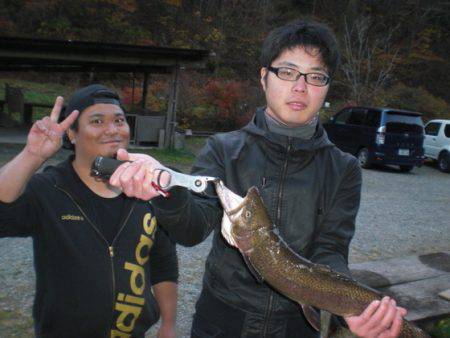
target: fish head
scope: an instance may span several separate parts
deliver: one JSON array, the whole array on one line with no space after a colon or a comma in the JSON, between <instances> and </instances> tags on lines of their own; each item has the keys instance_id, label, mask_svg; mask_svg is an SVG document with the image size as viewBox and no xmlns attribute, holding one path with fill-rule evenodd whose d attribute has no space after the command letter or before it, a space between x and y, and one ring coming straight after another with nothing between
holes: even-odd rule
<instances>
[{"instance_id":1,"label":"fish head","mask_svg":"<svg viewBox=\"0 0 450 338\"><path fill-rule=\"evenodd\" d=\"M225 212L232 224L232 233L238 236L250 231L254 231L272 224L271 223L267 211L257 188L252 186L248 191L245 197L241 197L233 192L224 185L222 181L216 182L216 191L223 208Z\"/></svg>"}]
</instances>

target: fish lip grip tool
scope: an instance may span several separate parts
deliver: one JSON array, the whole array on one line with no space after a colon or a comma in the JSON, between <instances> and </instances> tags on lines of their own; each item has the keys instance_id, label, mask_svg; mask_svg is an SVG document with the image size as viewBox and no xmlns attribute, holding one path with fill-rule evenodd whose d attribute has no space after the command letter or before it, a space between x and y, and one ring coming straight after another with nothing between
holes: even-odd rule
<instances>
[{"instance_id":1,"label":"fish lip grip tool","mask_svg":"<svg viewBox=\"0 0 450 338\"><path fill-rule=\"evenodd\" d=\"M181 173L163 166L153 169L156 175L155 180L151 182L154 189L164 197L169 197L171 193L167 192L173 187L178 186L184 187L196 193L204 193L208 187L208 183L217 181L218 178L206 176L195 176ZM127 162L105 157L96 157L92 165L91 172L93 176L104 179L108 179L121 164ZM169 175L167 182L164 182L163 177L164 172Z\"/></svg>"}]
</instances>

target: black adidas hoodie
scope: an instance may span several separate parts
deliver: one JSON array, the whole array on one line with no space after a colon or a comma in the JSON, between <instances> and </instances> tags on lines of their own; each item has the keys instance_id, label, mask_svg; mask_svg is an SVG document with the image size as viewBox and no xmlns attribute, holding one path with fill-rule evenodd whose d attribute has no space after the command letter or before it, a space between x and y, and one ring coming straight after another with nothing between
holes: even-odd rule
<instances>
[{"instance_id":1,"label":"black adidas hoodie","mask_svg":"<svg viewBox=\"0 0 450 338\"><path fill-rule=\"evenodd\" d=\"M148 328L159 319L159 309L151 291L151 285L164 281L177 281L178 270L175 246L158 226L150 203L127 198L118 232L111 243L106 240L88 212L90 202L81 199L76 182L71 174L71 158L54 167L47 167L44 172L33 176L23 194L13 203L0 203L0 237L33 236L34 262L36 273L36 291L33 313L36 337L143 337Z\"/></svg>"}]
</instances>

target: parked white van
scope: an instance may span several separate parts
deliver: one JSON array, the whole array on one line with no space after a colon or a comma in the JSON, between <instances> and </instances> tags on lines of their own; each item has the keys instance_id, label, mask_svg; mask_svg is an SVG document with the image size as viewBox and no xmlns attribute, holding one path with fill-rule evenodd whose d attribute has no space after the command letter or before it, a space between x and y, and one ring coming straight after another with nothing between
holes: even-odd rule
<instances>
[{"instance_id":1,"label":"parked white van","mask_svg":"<svg viewBox=\"0 0 450 338\"><path fill-rule=\"evenodd\" d=\"M446 172L450 172L450 120L446 120L436 119L428 122L425 126L424 153L426 157L437 161L439 170Z\"/></svg>"}]
</instances>

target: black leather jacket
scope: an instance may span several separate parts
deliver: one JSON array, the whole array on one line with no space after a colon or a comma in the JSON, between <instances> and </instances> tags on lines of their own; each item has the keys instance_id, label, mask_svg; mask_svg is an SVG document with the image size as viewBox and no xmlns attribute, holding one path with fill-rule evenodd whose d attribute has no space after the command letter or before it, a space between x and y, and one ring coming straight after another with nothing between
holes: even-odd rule
<instances>
[{"instance_id":1,"label":"black leather jacket","mask_svg":"<svg viewBox=\"0 0 450 338\"><path fill-rule=\"evenodd\" d=\"M356 214L359 207L361 184L361 171L358 163L354 157L337 149L328 139L326 133L320 124L311 140L296 139L268 132L263 109L259 109L249 124L240 130L212 136L198 157L192 173L218 177L234 192L243 196L251 186L257 186L273 220L277 226L280 234L293 250L313 261L329 265L336 270L349 274L347 265L349 244L354 232ZM221 236L220 229L222 210L216 199L189 194L186 190L179 189L173 192L172 198L167 200L158 199L154 202L156 217L164 224L170 224L170 233L176 235L178 241L185 245L194 245L204 239L214 230L213 246L207 259L204 280L204 287L228 304L253 313L268 314L272 317L298 314L299 308L297 304L269 288L266 284L259 284L249 271L238 250L229 246Z\"/></svg>"}]
</instances>

